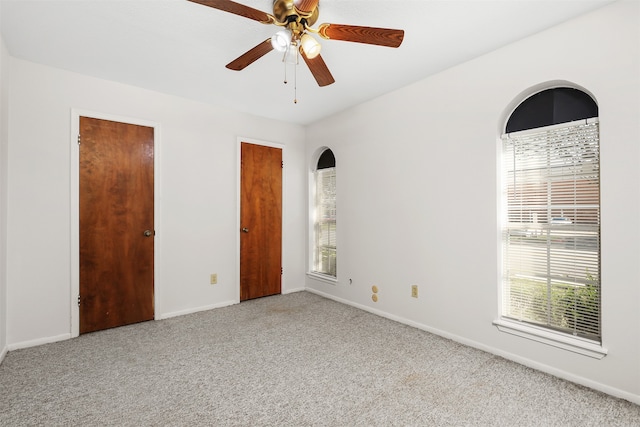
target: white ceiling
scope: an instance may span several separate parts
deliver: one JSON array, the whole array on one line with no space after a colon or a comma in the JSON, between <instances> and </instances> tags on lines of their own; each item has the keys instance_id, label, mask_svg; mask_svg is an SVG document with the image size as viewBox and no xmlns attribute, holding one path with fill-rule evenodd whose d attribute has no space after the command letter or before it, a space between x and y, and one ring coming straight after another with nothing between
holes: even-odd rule
<instances>
[{"instance_id":1,"label":"white ceiling","mask_svg":"<svg viewBox=\"0 0 640 427\"><path fill-rule=\"evenodd\" d=\"M321 0L318 24L323 22L403 29L405 33L404 43L397 49L338 41L322 40L322 55L337 83L319 88L303 61L297 68L297 104L294 104L293 69L289 68L289 83L284 86L284 65L279 54L273 51L240 72L228 70L225 65L280 29L184 0L0 0L0 30L11 56L88 75L137 86L292 123L307 124L486 53L611 2L604 0ZM271 13L273 0L236 0L242 4Z\"/></svg>"}]
</instances>

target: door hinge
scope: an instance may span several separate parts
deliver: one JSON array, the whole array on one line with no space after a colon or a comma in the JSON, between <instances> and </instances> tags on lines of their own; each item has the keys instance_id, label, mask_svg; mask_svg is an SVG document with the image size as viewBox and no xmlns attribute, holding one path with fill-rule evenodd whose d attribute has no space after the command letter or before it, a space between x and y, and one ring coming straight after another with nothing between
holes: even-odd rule
<instances>
[{"instance_id":1,"label":"door hinge","mask_svg":"<svg viewBox=\"0 0 640 427\"><path fill-rule=\"evenodd\" d=\"M283 273L283 269L281 266L281 276Z\"/></svg>"},{"instance_id":2,"label":"door hinge","mask_svg":"<svg viewBox=\"0 0 640 427\"><path fill-rule=\"evenodd\" d=\"M81 298L79 294L78 296L77 303L79 307L81 303Z\"/></svg>"},{"instance_id":3,"label":"door hinge","mask_svg":"<svg viewBox=\"0 0 640 427\"><path fill-rule=\"evenodd\" d=\"M282 160L281 162L281 168L285 167L284 166L284 162Z\"/></svg>"},{"instance_id":4,"label":"door hinge","mask_svg":"<svg viewBox=\"0 0 640 427\"><path fill-rule=\"evenodd\" d=\"M79 146L81 143L81 135L79 134L77 138L77 142Z\"/></svg>"}]
</instances>

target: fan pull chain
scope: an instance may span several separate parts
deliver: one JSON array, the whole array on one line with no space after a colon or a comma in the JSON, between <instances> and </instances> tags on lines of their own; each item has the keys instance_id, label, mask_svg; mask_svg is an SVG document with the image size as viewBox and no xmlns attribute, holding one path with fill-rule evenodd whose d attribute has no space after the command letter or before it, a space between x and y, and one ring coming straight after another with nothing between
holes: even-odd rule
<instances>
[{"instance_id":1,"label":"fan pull chain","mask_svg":"<svg viewBox=\"0 0 640 427\"><path fill-rule=\"evenodd\" d=\"M295 50L295 60L293 64L294 70L294 99L293 101L296 105L298 101L297 98L297 67L299 60L299 53L297 47L298 45L291 43ZM287 59L288 55L290 55L289 51L291 47L283 54L284 72L284 84L288 83L287 73L288 69L288 63Z\"/></svg>"},{"instance_id":2,"label":"fan pull chain","mask_svg":"<svg viewBox=\"0 0 640 427\"><path fill-rule=\"evenodd\" d=\"M283 57L284 71L284 84L286 84L288 83L287 78L287 69L286 54L287 54L285 50L285 53Z\"/></svg>"},{"instance_id":3,"label":"fan pull chain","mask_svg":"<svg viewBox=\"0 0 640 427\"><path fill-rule=\"evenodd\" d=\"M297 73L298 57L298 53L296 49L296 62L294 66L294 104L297 104Z\"/></svg>"}]
</instances>

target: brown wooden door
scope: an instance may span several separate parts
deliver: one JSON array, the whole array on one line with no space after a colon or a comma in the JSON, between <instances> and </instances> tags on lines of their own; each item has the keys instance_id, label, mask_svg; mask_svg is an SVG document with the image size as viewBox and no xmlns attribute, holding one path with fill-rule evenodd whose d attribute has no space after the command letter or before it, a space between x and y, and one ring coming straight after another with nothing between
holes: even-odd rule
<instances>
[{"instance_id":1,"label":"brown wooden door","mask_svg":"<svg viewBox=\"0 0 640 427\"><path fill-rule=\"evenodd\" d=\"M80 117L79 213L80 225L79 239L80 287L80 333L84 333L154 319L154 215L154 128L84 117Z\"/></svg>"},{"instance_id":2,"label":"brown wooden door","mask_svg":"<svg viewBox=\"0 0 640 427\"><path fill-rule=\"evenodd\" d=\"M281 293L282 204L282 149L247 143L241 143L241 202L240 274L240 301Z\"/></svg>"}]
</instances>

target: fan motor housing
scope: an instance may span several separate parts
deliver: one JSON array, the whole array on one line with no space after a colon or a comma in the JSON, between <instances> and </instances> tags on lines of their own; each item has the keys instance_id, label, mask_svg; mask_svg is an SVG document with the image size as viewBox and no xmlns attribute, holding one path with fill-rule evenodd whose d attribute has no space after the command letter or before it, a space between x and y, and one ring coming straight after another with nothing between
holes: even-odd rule
<instances>
[{"instance_id":1,"label":"fan motor housing","mask_svg":"<svg viewBox=\"0 0 640 427\"><path fill-rule=\"evenodd\" d=\"M304 15L295 9L294 0L274 0L273 9L273 14L277 21L281 23L296 21L298 24L303 18L308 26L312 26L317 21L319 13L319 7L316 7L309 15Z\"/></svg>"}]
</instances>

